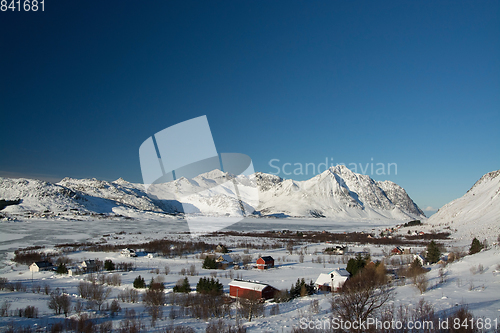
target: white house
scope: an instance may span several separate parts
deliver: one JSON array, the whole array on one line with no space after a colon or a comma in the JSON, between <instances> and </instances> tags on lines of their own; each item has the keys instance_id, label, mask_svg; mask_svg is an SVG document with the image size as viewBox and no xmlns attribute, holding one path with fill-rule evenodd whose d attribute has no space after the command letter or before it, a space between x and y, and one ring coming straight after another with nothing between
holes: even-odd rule
<instances>
[{"instance_id":1,"label":"white house","mask_svg":"<svg viewBox=\"0 0 500 333\"><path fill-rule=\"evenodd\" d=\"M419 254L414 256L414 261L415 259L419 260L420 264L423 266L428 263L427 262L427 261L423 255Z\"/></svg>"},{"instance_id":2,"label":"white house","mask_svg":"<svg viewBox=\"0 0 500 333\"><path fill-rule=\"evenodd\" d=\"M97 270L97 266L95 260L89 259L91 260L84 260L80 266L83 271L89 272L93 272Z\"/></svg>"},{"instance_id":3,"label":"white house","mask_svg":"<svg viewBox=\"0 0 500 333\"><path fill-rule=\"evenodd\" d=\"M137 257L137 255L135 251L132 249L126 248L121 251L121 255L125 256L126 257Z\"/></svg>"},{"instance_id":4,"label":"white house","mask_svg":"<svg viewBox=\"0 0 500 333\"><path fill-rule=\"evenodd\" d=\"M147 258L152 259L158 257L158 254L156 253L148 253L147 256Z\"/></svg>"},{"instance_id":5,"label":"white house","mask_svg":"<svg viewBox=\"0 0 500 333\"><path fill-rule=\"evenodd\" d=\"M337 291L345 282L349 278L350 274L347 270L343 268L338 268L340 269L335 269L328 273L321 273L318 277L315 283L316 287L321 290L328 290Z\"/></svg>"},{"instance_id":6,"label":"white house","mask_svg":"<svg viewBox=\"0 0 500 333\"><path fill-rule=\"evenodd\" d=\"M53 266L50 262L46 261L38 261L40 262L36 262L32 263L29 267L29 270L32 272L46 271L52 269L53 267Z\"/></svg>"}]
</instances>

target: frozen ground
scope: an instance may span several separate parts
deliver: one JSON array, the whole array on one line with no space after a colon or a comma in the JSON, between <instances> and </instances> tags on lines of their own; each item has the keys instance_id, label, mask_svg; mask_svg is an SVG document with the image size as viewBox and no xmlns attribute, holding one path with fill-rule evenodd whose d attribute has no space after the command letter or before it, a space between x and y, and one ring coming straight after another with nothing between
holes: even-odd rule
<instances>
[{"instance_id":1,"label":"frozen ground","mask_svg":"<svg viewBox=\"0 0 500 333\"><path fill-rule=\"evenodd\" d=\"M4 327L9 323L44 326L51 322L60 321L64 315L55 316L47 306L48 295L31 292L32 277L35 284L49 284L52 290L56 288L65 289L71 296L74 302L79 299L76 287L85 276L61 276L50 272L30 273L27 266L13 264L10 260L13 249L34 245L44 245L49 250L54 244L72 241L100 240L104 234L112 234L105 240L111 244L124 244L164 238L191 240L184 221L175 219L139 221L126 219L114 220L90 220L84 221L66 221L42 220L27 222L2 222L2 235L1 239L2 263L0 274L11 282L18 281L28 286L27 292L0 292L0 302L9 301L12 310L32 305L39 307L40 319L30 319L15 317L0 317L0 326ZM291 256L285 248L266 250L249 250L254 262L259 255L270 255L275 258L276 268L265 271L255 269L227 270L205 270L201 268L202 261L194 254L181 258L125 258L117 252L78 252L67 255L76 262L86 259L93 259L134 262L137 267L136 271L120 272L122 285L114 288L110 300L127 287L132 287L133 280L140 274L148 282L157 275L154 269L158 268L165 282L166 292L170 294L175 283L181 278L180 271L194 264L198 275L188 277L193 289L199 278L216 272L227 293L231 276L268 283L279 289L288 288L299 278L314 281L320 273L328 272L337 267L345 267L341 256L322 255L321 251L332 244L317 243L297 245ZM421 298L433 304L439 316L445 316L461 305L467 305L476 316L500 320L500 249L494 246L489 250L465 258L446 266L446 280L439 284L439 265L431 265L428 275L430 287L423 295L412 285L396 286L395 306L401 304L415 306ZM270 315L271 303L266 303L266 314L249 322L243 321L249 332L290 332L293 326L298 326L301 317L320 319L330 317L330 294L317 294L279 304L279 315ZM232 226L236 230L298 230L365 231L378 230L387 226L366 222L339 224L330 221L311 219L260 220L251 219ZM235 247L240 241L259 242L272 242L272 240L238 236L214 237L203 236L199 239L211 244L225 243L231 250L233 254L244 256L246 249ZM164 310L164 319L159 321L157 327L164 327L172 323L176 325L188 325L199 331L204 331L207 322L183 316L174 320L168 319L169 305ZM382 259L384 254L392 249L391 245L383 246L351 244L350 251L357 252L370 250L373 260ZM115 328L123 318L124 309L134 309L143 316L144 323L150 324L142 304L121 303L123 310L117 317L103 320L113 320ZM319 300L319 313L312 313L310 306L312 300ZM298 249L306 253L302 264L299 259ZM171 269L168 275L162 274L166 264ZM418 247L412 247L414 253L423 249ZM117 234L123 230L126 234ZM319 264L318 257L323 258ZM482 270L477 269L481 263Z\"/></svg>"}]
</instances>

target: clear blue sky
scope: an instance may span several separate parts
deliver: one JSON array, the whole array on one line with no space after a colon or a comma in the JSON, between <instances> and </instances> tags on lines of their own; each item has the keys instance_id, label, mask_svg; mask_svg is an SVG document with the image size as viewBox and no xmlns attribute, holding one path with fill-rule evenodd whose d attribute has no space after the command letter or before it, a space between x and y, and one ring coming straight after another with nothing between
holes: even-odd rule
<instances>
[{"instance_id":1,"label":"clear blue sky","mask_svg":"<svg viewBox=\"0 0 500 333\"><path fill-rule=\"evenodd\" d=\"M200 115L207 115L218 151L244 153L252 157L256 171L273 172L268 161L279 158L280 163L322 163L327 157L337 163L398 163L398 175L372 175L377 180L389 179L404 187L421 208L440 206L462 195L485 173L500 168L500 1L198 1L45 1L45 12L0 12L0 175L50 179L94 177L109 180L121 177L134 182L142 181L137 150L144 140L164 128ZM314 176L310 174L283 176L300 180Z\"/></svg>"}]
</instances>

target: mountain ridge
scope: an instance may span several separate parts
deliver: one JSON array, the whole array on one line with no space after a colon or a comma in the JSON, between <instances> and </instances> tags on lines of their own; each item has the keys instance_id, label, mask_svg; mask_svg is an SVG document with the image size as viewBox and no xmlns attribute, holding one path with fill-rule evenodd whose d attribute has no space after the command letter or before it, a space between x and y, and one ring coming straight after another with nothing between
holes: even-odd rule
<instances>
[{"instance_id":1,"label":"mountain ridge","mask_svg":"<svg viewBox=\"0 0 500 333\"><path fill-rule=\"evenodd\" d=\"M95 179L75 179L67 177L56 183L27 179L0 178L0 199L22 199L21 204L14 206L9 206L2 210L2 214L19 214L45 211L58 212L75 210L88 214L98 214L134 216L143 212L154 214L174 214L183 213L211 216L229 216L248 215L248 212L254 212L253 216L314 217L323 217L347 219L404 219L425 217L424 213L417 206L402 187L390 181L376 181L366 175L356 174L343 165L330 168L308 180L297 181L259 172L246 176L237 176L218 170L213 170L190 179L182 177L167 183L150 186L147 193L143 184L131 183L121 178L111 182ZM259 202L244 199L251 197L257 187ZM235 193L241 194L240 201L235 197Z\"/></svg>"}]
</instances>

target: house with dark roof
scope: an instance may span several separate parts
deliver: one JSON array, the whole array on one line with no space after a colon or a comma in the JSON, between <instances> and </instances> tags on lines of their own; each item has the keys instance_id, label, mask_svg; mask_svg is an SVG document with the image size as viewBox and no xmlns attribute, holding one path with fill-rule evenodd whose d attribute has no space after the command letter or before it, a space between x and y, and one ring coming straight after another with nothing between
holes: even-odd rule
<instances>
[{"instance_id":1,"label":"house with dark roof","mask_svg":"<svg viewBox=\"0 0 500 333\"><path fill-rule=\"evenodd\" d=\"M273 268L274 266L274 259L270 256L264 256L260 258L258 258L256 263L258 269L264 269Z\"/></svg>"},{"instance_id":2,"label":"house with dark roof","mask_svg":"<svg viewBox=\"0 0 500 333\"><path fill-rule=\"evenodd\" d=\"M33 263L29 266L29 270L32 272L36 272L43 271L51 270L53 267L53 266L50 262L46 261L39 261Z\"/></svg>"}]
</instances>

